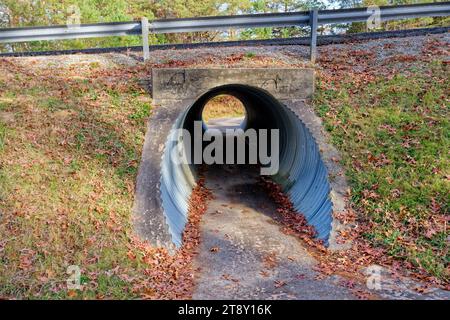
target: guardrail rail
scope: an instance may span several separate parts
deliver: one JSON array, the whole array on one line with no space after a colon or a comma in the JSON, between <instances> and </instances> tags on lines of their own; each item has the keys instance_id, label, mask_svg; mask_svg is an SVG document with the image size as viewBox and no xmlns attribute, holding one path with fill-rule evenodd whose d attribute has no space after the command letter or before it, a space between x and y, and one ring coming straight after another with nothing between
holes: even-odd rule
<instances>
[{"instance_id":1,"label":"guardrail rail","mask_svg":"<svg viewBox=\"0 0 450 320\"><path fill-rule=\"evenodd\" d=\"M310 55L311 61L314 62L316 57L317 29L319 25L358 22L364 22L374 15L374 7L330 10L319 10L315 9L308 11L285 13L273 13L227 16L218 16L175 19L165 19L150 21L143 17L141 21L70 25L35 27L11 28L0 29L0 43L14 43L32 41L42 41L116 36L137 35L142 35L143 43L144 59L149 58L148 41L148 34L178 33L264 27L311 26ZM450 2L438 2L434 3L392 6L382 6L377 13L381 21L397 20L413 18L446 16L450 16Z\"/></svg>"}]
</instances>

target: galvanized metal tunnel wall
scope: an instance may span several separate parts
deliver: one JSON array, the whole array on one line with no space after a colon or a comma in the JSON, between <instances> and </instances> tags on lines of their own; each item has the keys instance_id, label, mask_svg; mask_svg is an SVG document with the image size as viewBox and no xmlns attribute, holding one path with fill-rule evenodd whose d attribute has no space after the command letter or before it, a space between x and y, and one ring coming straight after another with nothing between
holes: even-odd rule
<instances>
[{"instance_id":1,"label":"galvanized metal tunnel wall","mask_svg":"<svg viewBox=\"0 0 450 320\"><path fill-rule=\"evenodd\" d=\"M316 141L317 133L313 135L301 118L302 111L307 104L305 99L311 97L314 84L313 71L302 69L258 69L218 70L164 69L153 75L153 86L154 98L158 105L150 121L141 165L138 176L135 210L135 215L138 220L137 228L141 236L155 244L174 248L182 246L182 236L188 217L189 199L197 177L196 165L179 165L172 161L173 151L180 138L174 129L186 129L192 132L194 120L202 120L202 110L207 101L218 94L230 94L241 100L246 110L245 128L263 129L279 129L280 137L280 148L279 153L280 165L278 173L272 177L289 197L297 211L305 216L309 224L317 230L317 237L328 243L332 229L332 204L327 169ZM186 157L185 152L178 152L177 157Z\"/></svg>"}]
</instances>

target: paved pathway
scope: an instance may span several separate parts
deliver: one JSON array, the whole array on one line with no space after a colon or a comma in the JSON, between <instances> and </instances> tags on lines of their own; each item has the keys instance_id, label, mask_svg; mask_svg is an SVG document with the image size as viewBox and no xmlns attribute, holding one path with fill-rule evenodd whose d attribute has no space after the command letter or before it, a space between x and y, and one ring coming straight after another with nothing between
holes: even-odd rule
<instances>
[{"instance_id":1,"label":"paved pathway","mask_svg":"<svg viewBox=\"0 0 450 320\"><path fill-rule=\"evenodd\" d=\"M195 264L199 270L196 278L197 286L193 299L355 299L350 290L339 284L343 279L336 277L331 277L324 280L316 280L317 273L313 269L316 262L296 238L281 232L281 225L275 222L272 215L276 212L276 206L261 188L257 185L258 169L242 171L242 166L214 166L207 169L206 176L207 186L213 193L215 197L210 203L200 226L202 239Z\"/></svg>"}]
</instances>

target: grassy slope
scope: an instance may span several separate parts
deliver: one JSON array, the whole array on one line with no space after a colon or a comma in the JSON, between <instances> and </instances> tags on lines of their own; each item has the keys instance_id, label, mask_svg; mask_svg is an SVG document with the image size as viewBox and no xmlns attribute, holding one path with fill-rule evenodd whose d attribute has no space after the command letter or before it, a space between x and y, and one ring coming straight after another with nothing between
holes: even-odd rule
<instances>
[{"instance_id":1,"label":"grassy slope","mask_svg":"<svg viewBox=\"0 0 450 320\"><path fill-rule=\"evenodd\" d=\"M71 81L44 73L36 76L12 67L2 74L1 85L8 88L0 95L0 109L5 113L14 113L14 122L2 123L4 134L1 152L0 193L3 216L0 232L4 240L0 257L0 295L26 296L40 292L43 297L53 297L52 289L58 291L58 285L67 265L78 265L82 267L84 276L82 281L86 283L91 280L90 272L97 273L103 269L113 269L117 264L124 268L133 268L137 265L126 258L128 236L125 230L129 229L129 212L134 178L144 131L143 118L149 113L149 102L141 97L141 91L134 85L126 93L81 79ZM118 297L126 297L126 291L121 292L121 278L97 275L98 295L109 295L113 289Z\"/></svg>"},{"instance_id":2,"label":"grassy slope","mask_svg":"<svg viewBox=\"0 0 450 320\"><path fill-rule=\"evenodd\" d=\"M355 208L368 226L365 236L373 245L385 248L388 255L406 261L440 279L448 279L448 238L450 234L446 227L449 211L449 193L450 163L448 151L450 146L449 101L448 92L449 87L448 66L441 61L433 61L405 69L400 73L375 77L362 86L356 86L351 77L341 80L339 86L330 86L322 82L316 96L316 110L325 121L326 128L331 134L333 144L340 149L351 186L351 199Z\"/></svg>"},{"instance_id":3,"label":"grassy slope","mask_svg":"<svg viewBox=\"0 0 450 320\"><path fill-rule=\"evenodd\" d=\"M177 297L184 293L184 288L170 289L173 274L181 264L174 258L168 258L165 253L147 248L133 238L130 214L133 203L134 185L147 119L151 109L149 97L138 84L135 77L120 70L102 70L97 64L79 65L75 68L27 68L5 60L1 62L0 87L0 296L46 298L82 297L87 298L103 297L130 298L145 295L149 297ZM83 292L66 291L67 268L70 264L81 267Z\"/></svg>"}]
</instances>

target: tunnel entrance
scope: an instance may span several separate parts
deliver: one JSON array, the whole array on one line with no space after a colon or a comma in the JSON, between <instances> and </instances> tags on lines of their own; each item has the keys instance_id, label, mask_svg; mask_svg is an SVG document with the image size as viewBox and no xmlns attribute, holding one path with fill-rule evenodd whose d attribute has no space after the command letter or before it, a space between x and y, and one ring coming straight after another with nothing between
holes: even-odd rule
<instances>
[{"instance_id":1,"label":"tunnel entrance","mask_svg":"<svg viewBox=\"0 0 450 320\"><path fill-rule=\"evenodd\" d=\"M198 136L205 137L211 129L217 129L214 124L208 126L205 111L209 103L219 97L230 96L241 102L246 114L241 122L228 128L244 131L245 161L241 164L236 153L231 157L238 166L248 166L252 149L258 151L256 166L278 184L289 198L297 212L305 216L307 222L315 228L318 238L328 243L332 229L332 204L327 170L316 140L321 126L310 123L311 118L304 117L314 86L314 71L309 69L155 69L153 73L153 98L156 106L150 119L136 189L135 215L137 230L142 237L157 246L176 248L182 246L182 235L187 222L190 196L198 178L198 166L205 163L203 157L217 138L212 135L198 142ZM262 132L276 132L277 136L266 135L266 157L260 157ZM227 164L227 157L233 149L228 149L224 138L222 142L224 150L222 170ZM245 133L252 130L257 133L256 143L248 138ZM200 162L195 159L197 146L200 146ZM221 136L227 136L224 125L219 131ZM239 140L239 134L232 139ZM216 156L215 150L210 155ZM312 124L314 135L310 130ZM275 167L274 158L278 160Z\"/></svg>"},{"instance_id":2,"label":"tunnel entrance","mask_svg":"<svg viewBox=\"0 0 450 320\"><path fill-rule=\"evenodd\" d=\"M224 131L229 128L234 129L240 128L245 125L246 113L244 105L239 99L231 95L222 94L211 98L205 105L202 112L202 119L208 129L217 129Z\"/></svg>"},{"instance_id":3,"label":"tunnel entrance","mask_svg":"<svg viewBox=\"0 0 450 320\"><path fill-rule=\"evenodd\" d=\"M273 161L276 157L278 163L270 174L273 180L278 183L289 197L297 211L305 216L309 223L314 226L317 232L317 237L327 243L331 227L331 202L329 198L330 189L327 179L327 171L321 159L319 150L313 137L304 124L290 109L267 92L254 87L238 84L231 84L213 88L201 96L179 116L166 144L166 148L162 161L161 192L162 204L173 242L178 248L182 243L182 235L187 219L189 196L197 178L197 165L204 164L213 165L205 159L194 159L193 150L198 143L199 128L194 123L202 123L204 109L208 102L219 96L230 95L241 100L247 114L245 120L239 127L245 135L245 161L238 161L239 154L235 154L231 163L227 162L226 155L234 152L227 147L225 138L223 142L222 158L216 156L216 164L259 165L273 168ZM273 134L266 142L268 146L266 156L270 156L271 163L262 163L261 157L251 159L252 150L260 154L262 132L278 132L276 137L278 146L274 147ZM205 152L214 139L202 143L202 155L205 156ZM256 131L257 140L246 139L250 130ZM205 124L201 129L201 135L206 136L210 130ZM239 140L239 135L230 138ZM221 134L227 136L223 131Z\"/></svg>"}]
</instances>

